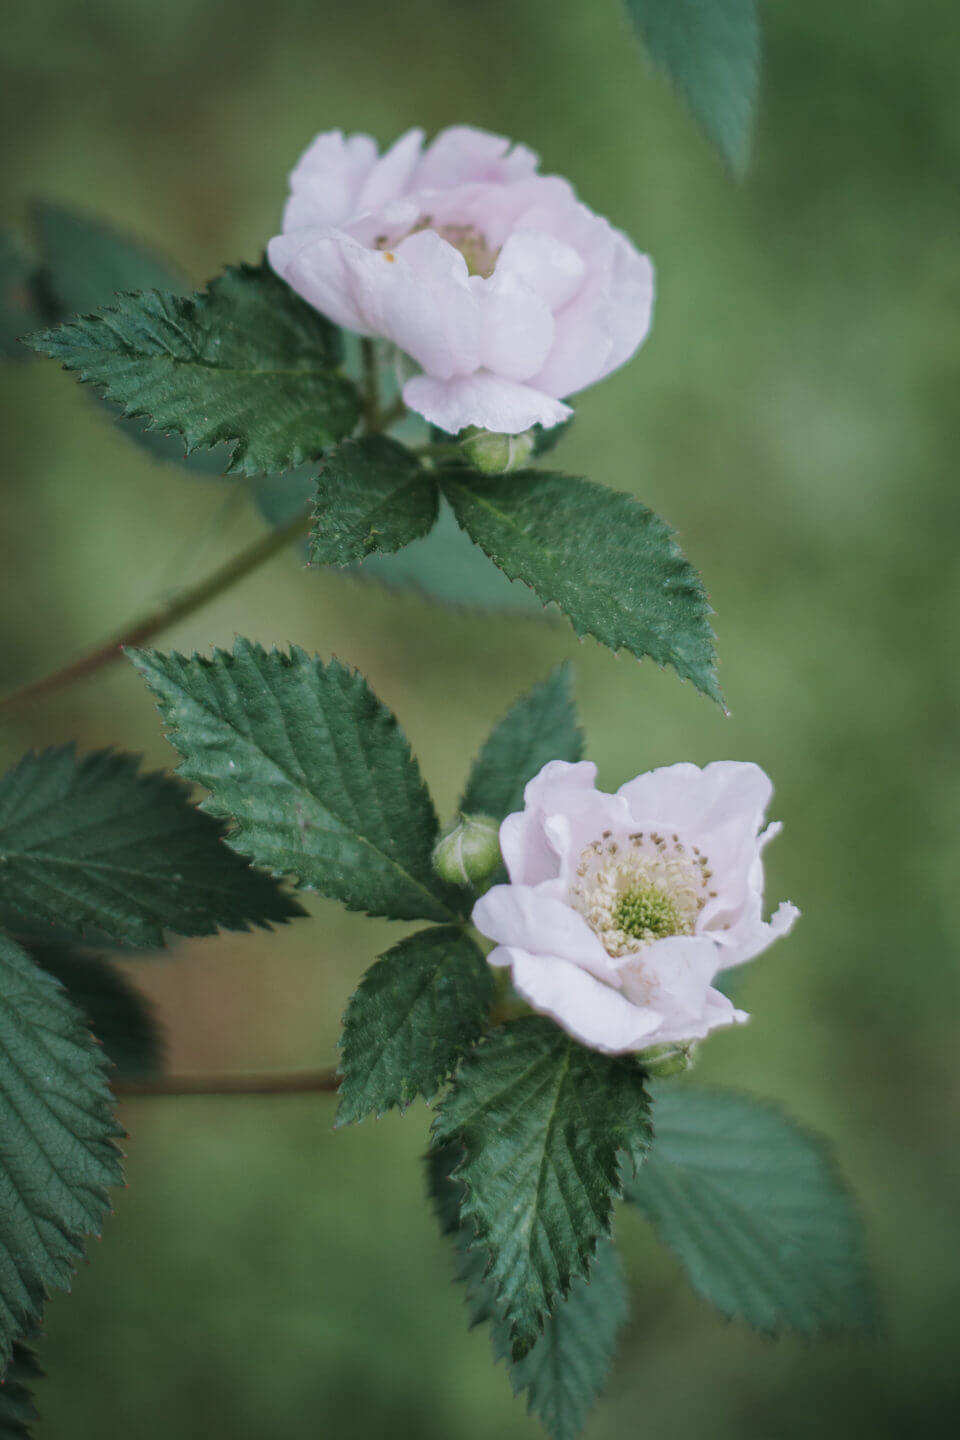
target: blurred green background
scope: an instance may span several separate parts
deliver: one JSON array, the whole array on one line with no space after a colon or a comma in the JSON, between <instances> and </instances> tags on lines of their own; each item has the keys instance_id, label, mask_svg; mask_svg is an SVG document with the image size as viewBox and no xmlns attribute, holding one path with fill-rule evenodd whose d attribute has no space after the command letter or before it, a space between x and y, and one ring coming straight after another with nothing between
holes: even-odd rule
<instances>
[{"instance_id":1,"label":"blurred green background","mask_svg":"<svg viewBox=\"0 0 960 1440\"><path fill-rule=\"evenodd\" d=\"M755 162L745 187L731 183L681 107L645 64L617 0L353 1L291 0L35 0L4 15L2 222L21 227L34 194L89 209L156 242L201 281L229 260L255 257L278 223L289 166L316 131L337 126L390 139L409 125L467 121L523 139L655 257L660 282L654 336L633 364L582 400L562 464L638 495L675 524L714 601L729 720L670 673L579 643L562 623L459 615L340 576L302 570L293 551L166 638L181 649L229 643L235 633L337 655L358 665L402 719L445 814L482 736L515 695L566 655L573 658L590 753L611 787L651 764L751 757L774 776L785 833L770 853L770 899L793 898L805 912L794 936L756 962L742 992L754 1023L705 1046L697 1075L777 1098L834 1139L861 1201L888 1321L883 1342L771 1343L720 1322L696 1301L636 1216L619 1220L634 1288L634 1314L608 1395L587 1431L593 1439L954 1435L957 1403L956 1313L960 1295L958 844L956 481L960 273L960 25L953 0L766 3L766 68ZM444 1248L420 1196L425 1110L332 1134L332 1102L324 1099L128 1101L129 1185L72 1294L49 1305L39 1437L398 1437L478 1439L537 1434L479 1333L468 1335ZM3 370L2 678L7 686L41 673L242 546L264 525L235 484L155 462L112 429L92 399L48 361ZM275 936L222 937L126 964L168 1025L171 1069L293 1068L331 1063L343 1004L365 966L402 931L317 902L314 917ZM4 764L29 746L75 738L83 748L115 743L171 765L151 700L123 667L20 714L1 731Z\"/></svg>"}]
</instances>

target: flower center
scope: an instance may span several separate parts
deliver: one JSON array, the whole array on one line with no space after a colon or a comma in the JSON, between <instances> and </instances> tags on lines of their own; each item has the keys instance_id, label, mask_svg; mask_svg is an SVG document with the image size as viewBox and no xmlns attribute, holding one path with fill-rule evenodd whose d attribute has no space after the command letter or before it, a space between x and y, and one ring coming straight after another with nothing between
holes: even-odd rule
<instances>
[{"instance_id":1,"label":"flower center","mask_svg":"<svg viewBox=\"0 0 960 1440\"><path fill-rule=\"evenodd\" d=\"M694 934L697 917L712 892L707 889L711 874L707 858L695 847L687 848L677 835L668 837L656 832L637 832L619 841L606 831L601 840L594 841L582 851L577 870L577 882L570 890L570 903L583 915L612 957L619 958L669 936Z\"/></svg>"},{"instance_id":2,"label":"flower center","mask_svg":"<svg viewBox=\"0 0 960 1440\"><path fill-rule=\"evenodd\" d=\"M656 885L636 887L621 894L614 911L613 919L616 927L627 935L642 941L649 941L681 933L682 920L677 906L667 891Z\"/></svg>"},{"instance_id":3,"label":"flower center","mask_svg":"<svg viewBox=\"0 0 960 1440\"><path fill-rule=\"evenodd\" d=\"M459 251L465 260L470 275L487 278L493 273L500 251L489 244L485 236L471 224L446 223L437 225L431 215L423 215L414 225L401 236L378 235L375 239L375 249L389 251L403 239L426 230L432 230Z\"/></svg>"}]
</instances>

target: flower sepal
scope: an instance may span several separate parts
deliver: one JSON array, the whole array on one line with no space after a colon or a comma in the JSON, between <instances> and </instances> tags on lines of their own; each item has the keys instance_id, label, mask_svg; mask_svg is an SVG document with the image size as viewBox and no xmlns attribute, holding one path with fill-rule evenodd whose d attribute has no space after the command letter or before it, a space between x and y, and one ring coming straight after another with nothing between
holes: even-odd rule
<instances>
[{"instance_id":1,"label":"flower sepal","mask_svg":"<svg viewBox=\"0 0 960 1440\"><path fill-rule=\"evenodd\" d=\"M653 1079L665 1079L682 1073L691 1068L695 1062L696 1045L690 1042L653 1046L637 1053L637 1060L648 1076Z\"/></svg>"}]
</instances>

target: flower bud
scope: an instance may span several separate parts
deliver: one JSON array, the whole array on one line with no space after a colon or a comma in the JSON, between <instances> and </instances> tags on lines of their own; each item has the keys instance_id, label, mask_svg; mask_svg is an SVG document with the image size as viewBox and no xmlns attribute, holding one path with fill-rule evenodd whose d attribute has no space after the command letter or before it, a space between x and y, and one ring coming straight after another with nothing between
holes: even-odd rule
<instances>
[{"instance_id":1,"label":"flower bud","mask_svg":"<svg viewBox=\"0 0 960 1440\"><path fill-rule=\"evenodd\" d=\"M477 470L486 474L504 474L521 467L530 457L536 438L532 429L519 434L500 434L470 426L459 443L470 464Z\"/></svg>"},{"instance_id":2,"label":"flower bud","mask_svg":"<svg viewBox=\"0 0 960 1440\"><path fill-rule=\"evenodd\" d=\"M447 829L436 844L433 853L433 865L443 879L454 884L477 886L488 880L500 864L499 825L494 819L485 815L467 815L461 814Z\"/></svg>"},{"instance_id":3,"label":"flower bud","mask_svg":"<svg viewBox=\"0 0 960 1440\"><path fill-rule=\"evenodd\" d=\"M650 1078L663 1079L682 1073L693 1065L695 1045L690 1042L657 1045L638 1053L639 1061Z\"/></svg>"}]
</instances>

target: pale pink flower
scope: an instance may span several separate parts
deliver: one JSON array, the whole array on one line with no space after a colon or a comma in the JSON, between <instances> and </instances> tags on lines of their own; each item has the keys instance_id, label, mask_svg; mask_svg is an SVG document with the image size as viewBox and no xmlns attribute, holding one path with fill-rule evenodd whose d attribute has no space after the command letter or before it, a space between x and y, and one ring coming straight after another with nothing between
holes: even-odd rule
<instances>
[{"instance_id":1,"label":"pale pink flower","mask_svg":"<svg viewBox=\"0 0 960 1440\"><path fill-rule=\"evenodd\" d=\"M604 377L631 357L649 331L653 294L652 263L619 231L578 201L567 180L537 174L538 157L525 147L463 125L442 131L426 149L421 130L409 131L381 156L371 137L330 132L317 136L292 173L282 232L268 243L271 266L308 302L337 324L361 335L390 340L421 369L402 386L407 406L450 434L472 425L514 435L537 423L551 428L572 413L563 399Z\"/></svg>"},{"instance_id":2,"label":"pale pink flower","mask_svg":"<svg viewBox=\"0 0 960 1440\"><path fill-rule=\"evenodd\" d=\"M770 922L763 921L763 847L781 829L777 823L761 829L773 787L762 769L750 763L677 764L640 775L613 794L596 791L594 764L553 761L526 786L524 810L506 817L499 834L511 884L492 887L474 906L473 922L497 946L488 957L493 966L510 966L514 987L535 1011L551 1017L586 1046L612 1054L701 1039L713 1029L748 1019L712 983L718 972L751 959L789 931L799 913L792 904L781 904Z\"/></svg>"}]
</instances>

